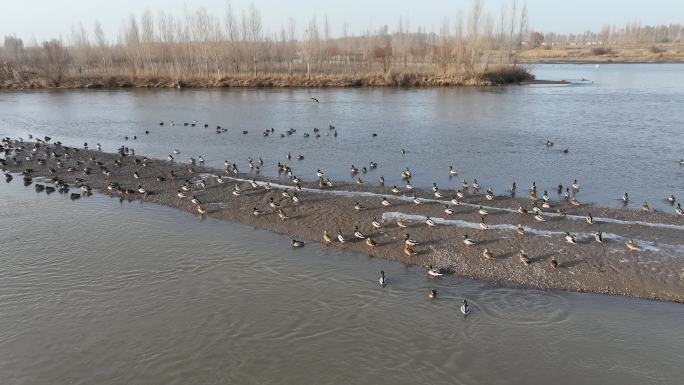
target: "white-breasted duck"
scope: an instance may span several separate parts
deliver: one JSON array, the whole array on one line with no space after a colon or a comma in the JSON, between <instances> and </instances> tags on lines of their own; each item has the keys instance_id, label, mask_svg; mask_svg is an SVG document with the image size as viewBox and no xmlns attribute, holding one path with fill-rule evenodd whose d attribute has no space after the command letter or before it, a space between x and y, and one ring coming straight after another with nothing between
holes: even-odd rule
<instances>
[{"instance_id":1,"label":"white-breasted duck","mask_svg":"<svg viewBox=\"0 0 684 385\"><path fill-rule=\"evenodd\" d=\"M467 234L464 234L463 239L463 241L462 241L465 246L473 246L477 243L475 241L470 238L469 238Z\"/></svg>"}]
</instances>

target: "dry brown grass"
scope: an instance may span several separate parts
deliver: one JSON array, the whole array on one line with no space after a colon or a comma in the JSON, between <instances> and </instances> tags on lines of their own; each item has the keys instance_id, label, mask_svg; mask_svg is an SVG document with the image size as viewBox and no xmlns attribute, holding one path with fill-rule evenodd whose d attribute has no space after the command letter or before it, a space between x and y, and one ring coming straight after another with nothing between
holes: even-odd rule
<instances>
[{"instance_id":1,"label":"dry brown grass","mask_svg":"<svg viewBox=\"0 0 684 385\"><path fill-rule=\"evenodd\" d=\"M215 77L196 77L176 78L165 76L139 75L66 76L60 81L43 77L38 72L25 72L11 78L0 81L0 88L61 88L65 89L76 88L209 88L241 87L262 88L293 88L297 87L312 88L341 87L379 87L486 86L509 84L532 79L532 75L524 68L519 66L500 66L486 71L471 71L440 73L423 73L403 71L389 71L385 73L317 75L309 78L301 75L264 74L256 76L246 75Z\"/></svg>"}]
</instances>

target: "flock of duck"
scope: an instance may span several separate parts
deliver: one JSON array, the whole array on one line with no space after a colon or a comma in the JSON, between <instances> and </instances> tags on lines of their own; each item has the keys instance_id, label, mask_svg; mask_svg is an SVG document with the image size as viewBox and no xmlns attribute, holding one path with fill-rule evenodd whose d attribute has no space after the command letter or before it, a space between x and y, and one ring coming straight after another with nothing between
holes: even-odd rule
<instances>
[{"instance_id":1,"label":"flock of duck","mask_svg":"<svg viewBox=\"0 0 684 385\"><path fill-rule=\"evenodd\" d=\"M21 166L23 161L33 161L42 166L47 166L50 159L48 171L52 177L53 186L40 183L35 184L36 191L69 193L71 186L63 179L57 176L58 170L85 175L98 174L105 178L111 177L110 166L88 149L88 144L84 143L84 154L77 148L64 146L59 142L50 143L51 137L38 138L29 146L21 139L15 141L5 137L0 144L0 154L4 154L4 158L0 158L0 165L4 170L8 165ZM547 189L539 197L537 185L533 182L529 189L530 209L520 204L516 211L522 215L531 214L537 222L546 222L544 209L548 210L553 207ZM186 179L175 194L180 199L189 199L199 214L206 214L207 210L198 197L192 194L198 186L202 191L206 186L205 179L193 180ZM371 249L378 245L371 235L365 234L355 225L352 239L344 235L341 229L337 229L336 238L332 237L328 230L323 230L322 241L327 245L337 242L344 244L351 240L362 241ZM280 188L282 197L299 205L301 201L297 193L303 191L301 178L297 177L290 166L279 162L277 166L280 174L285 174L292 182L292 188ZM477 193L481 188L476 178L470 183L464 178L459 188L444 206L443 212L448 216L454 215L456 208L471 190ZM236 181L230 193L237 199L242 193L240 174L237 164L226 160L223 165L226 176L215 175L216 184L224 184L231 180ZM407 166L400 174L405 183L403 190L395 185L387 190L391 195L413 194L412 203L420 206L424 200L415 195L415 187L411 184L412 170ZM136 156L134 150L122 145L118 150L119 158L114 160L113 165L120 168L128 158L137 167L145 168L153 161L149 158ZM125 188L117 182L110 181L106 184L108 192L130 197L138 195L147 196L154 193L139 183L135 189ZM571 206L581 206L574 194L580 190L579 181L575 180L568 186L558 185L556 191ZM256 207L251 208L253 216L261 216L267 211L273 211L282 221L290 218L281 205L271 195L268 209ZM70 192L71 200L92 194L92 188L83 177L73 177L73 183L80 189L80 193ZM403 253L410 257L416 254L415 248L421 243L406 233L403 240ZM378 167L376 161L360 168L353 165L349 169L359 186L365 183L358 174ZM315 179L319 188L328 189L335 186L320 168L316 170ZM479 227L484 230L490 228L485 219L490 212L481 204L477 209L480 219ZM250 158L246 160L250 171L258 174L264 162L261 158L255 159ZM249 182L253 190L273 191L274 187L269 183L258 182L253 178ZM196 165L204 165L205 159L201 156L189 159L188 174L197 173ZM433 183L431 191L435 199L447 201L449 195ZM31 168L25 168L21 173L25 184L31 184L34 172ZM172 169L169 174L156 176L157 183L179 178ZM529 265L531 261L525 250L520 250L517 256L520 264ZM676 203L675 214L683 216L684 210L671 194L667 199L672 205ZM429 277L440 277L444 273L430 265L426 271ZM486 247L481 252L486 262L494 259L494 253ZM387 225L373 216L371 225L375 229L380 230ZM564 241L570 244L577 244L577 239L569 232L565 232ZM476 246L477 242L466 235L461 242L467 247ZM639 244L630 239L625 244L629 250L640 250ZM488 188L484 194L484 199L489 202L495 199L494 192ZM406 229L409 225L399 217L394 220L398 228ZM166 158L171 162L175 162L181 151L176 149ZM437 227L437 221L425 216L424 224L429 227ZM378 281L383 288L389 282L383 270ZM292 239L292 247L305 247L305 241ZM465 316L469 313L468 303L465 299L460 309ZM383 207L389 207L393 203L383 196L379 204ZM460 173L450 165L447 174L455 178ZM558 261L553 256L548 264L554 269L558 268ZM520 235L524 235L526 229L519 223L515 230ZM361 203L355 202L353 209L359 211L367 209ZM595 233L595 242L603 243L601 230ZM514 182L510 189L511 196L516 197L517 187ZM593 224L592 213L586 213L586 223ZM567 214L560 208L556 208L555 214L562 217ZM135 170L132 175L135 180L140 180L140 170ZM328 134L337 135L336 127L330 125ZM437 292L433 288L428 294L428 298L436 298ZM642 211L651 211L646 201L641 206ZM630 201L629 193L624 193L622 200L626 203ZM385 178L381 175L378 180L380 186L384 188ZM13 175L5 172L6 182L12 181ZM263 131L264 136L274 134L274 129ZM292 135L297 131L291 128L283 135ZM216 126L217 133L226 132L221 126ZM197 121L183 123L186 126L195 126ZM102 152L102 146L98 143L95 149ZM295 159L302 160L304 155L297 155ZM293 157L289 152L286 158L290 161ZM316 128L313 135L321 135ZM553 146L553 142L547 141L547 146ZM684 158L679 163L684 165Z\"/></svg>"}]
</instances>

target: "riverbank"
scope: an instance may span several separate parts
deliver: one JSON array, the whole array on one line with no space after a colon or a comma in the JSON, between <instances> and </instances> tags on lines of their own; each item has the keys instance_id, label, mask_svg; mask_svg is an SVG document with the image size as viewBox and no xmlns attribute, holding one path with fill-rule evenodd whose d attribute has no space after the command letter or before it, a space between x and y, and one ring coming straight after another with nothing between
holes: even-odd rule
<instances>
[{"instance_id":1,"label":"riverbank","mask_svg":"<svg viewBox=\"0 0 684 385\"><path fill-rule=\"evenodd\" d=\"M684 63L684 46L680 45L659 44L657 45L635 47L576 45L546 47L519 51L518 58L521 63L532 64L623 64L668 63Z\"/></svg>"},{"instance_id":2,"label":"riverbank","mask_svg":"<svg viewBox=\"0 0 684 385\"><path fill-rule=\"evenodd\" d=\"M190 77L181 78L166 76L136 75L92 75L86 76L66 75L58 79L42 75L34 71L17 72L11 77L0 79L0 89L81 89L104 88L238 88L242 87L255 88L321 88L344 87L444 87L467 86L497 86L533 80L534 76L522 67L499 67L485 71L454 73L423 73L392 71L386 73L317 75L311 77L294 75L272 74L224 76Z\"/></svg>"},{"instance_id":3,"label":"riverbank","mask_svg":"<svg viewBox=\"0 0 684 385\"><path fill-rule=\"evenodd\" d=\"M73 193L82 184L120 199L138 199L198 214L198 205L189 200L195 195L204 215L240 223L310 241L322 242L322 231L327 230L334 241L331 246L399 262L424 266L432 265L447 272L504 286L600 293L679 302L684 302L684 245L680 245L684 224L679 217L666 213L570 205L564 201L552 202L554 208L543 214L544 222L535 221L532 214L521 215L515 211L521 205L529 207L529 199L499 195L488 201L481 192L472 190L455 206L450 203L453 193L444 191L444 198L435 198L432 191L415 191L415 195L422 199L420 206L413 203L413 194L391 194L391 186L343 184L321 189L315 181L300 181L301 191L297 192L298 202L282 195L286 188L292 196L292 181L286 177L270 179L251 173L234 174L210 168L160 160L143 160L142 156L120 156L114 153L41 145L33 152L31 143L12 143L11 148L25 148L17 153L10 152L4 169L15 174L14 184L23 182L17 174L28 168L36 178L34 182L51 185L37 178L60 178L70 185ZM406 233L419 242L410 255L405 252L403 238ZM371 238L378 244L371 249L364 240L354 238L354 226ZM485 205L487 230L481 230L478 205ZM624 243L632 238L642 250L629 251ZM565 230L576 236L577 245L564 242ZM177 196L186 180L190 181L186 199ZM281 208L286 219L282 220L270 205L271 199ZM528 256L528 265L522 264L518 254L523 249ZM591 225L583 219L589 209L595 217ZM462 242L466 234L477 244L466 247ZM594 242L594 232L603 232L603 243ZM424 223L428 215L437 223L433 228ZM526 234L520 236L515 229L517 224L522 224ZM399 228L395 221L402 218L408 228ZM379 229L372 227L373 217L384 226ZM338 228L345 239L344 244L336 240ZM483 255L484 247L493 253L489 261ZM443 210L446 203L455 211L450 215ZM553 215L556 208L566 212L566 216ZM386 197L390 206L381 205L382 197ZM111 182L118 183L118 188L107 189ZM557 268L551 267L552 258L558 262ZM236 185L241 189L239 195L233 192ZM272 190L265 189L266 183L271 183ZM140 184L146 193L137 192ZM256 207L260 214L253 215ZM82 172L88 166L89 173Z\"/></svg>"}]
</instances>

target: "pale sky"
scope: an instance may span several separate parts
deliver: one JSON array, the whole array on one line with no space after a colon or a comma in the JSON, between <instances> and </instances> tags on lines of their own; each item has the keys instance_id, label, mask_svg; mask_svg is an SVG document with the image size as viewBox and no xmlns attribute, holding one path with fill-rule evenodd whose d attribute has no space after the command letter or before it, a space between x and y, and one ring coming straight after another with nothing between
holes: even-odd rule
<instances>
[{"instance_id":1,"label":"pale sky","mask_svg":"<svg viewBox=\"0 0 684 385\"><path fill-rule=\"evenodd\" d=\"M112 38L117 35L124 19L132 12L139 15L148 8L154 13L161 9L181 16L186 5L191 9L205 7L210 13L224 17L226 0L3 0L0 9L0 36L14 34L28 42L33 38L38 41L61 36L68 38L71 26L82 22L90 32L95 20L100 20L107 35ZM375 29L386 24L393 30L401 16L408 17L412 31L419 25L430 31L438 32L445 15L453 21L459 9L468 10L473 0L296 0L252 0L261 12L265 31L278 32L291 16L297 21L298 34L301 34L308 19L315 15L320 21L326 13L334 35L341 35L343 22L348 22L351 32L358 33L371 27ZM530 26L536 30L546 32L582 32L587 29L598 31L604 24L621 25L629 21L640 21L644 24L684 23L684 0L527 0ZM509 5L512 0L481 0L486 10L498 15L504 4ZM232 0L233 8L238 11L249 6L250 0ZM517 0L521 7L524 0Z\"/></svg>"}]
</instances>

